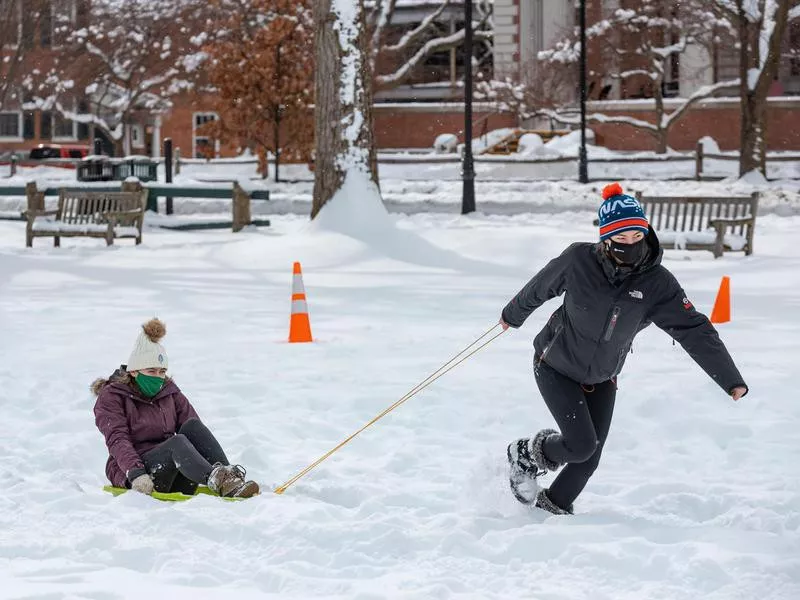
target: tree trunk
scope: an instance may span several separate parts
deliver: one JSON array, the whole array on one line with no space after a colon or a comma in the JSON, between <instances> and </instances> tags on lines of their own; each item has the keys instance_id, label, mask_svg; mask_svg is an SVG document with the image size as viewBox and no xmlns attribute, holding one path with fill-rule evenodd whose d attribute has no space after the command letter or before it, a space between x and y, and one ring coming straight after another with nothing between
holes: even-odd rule
<instances>
[{"instance_id":1,"label":"tree trunk","mask_svg":"<svg viewBox=\"0 0 800 600\"><path fill-rule=\"evenodd\" d=\"M657 131L656 136L656 154L665 154L667 151L667 144L668 130L664 129L663 125L664 119L664 108L663 89L662 85L663 79L663 70L665 66L664 62L661 63L662 71L662 77L657 78L654 84L655 115Z\"/></svg>"},{"instance_id":2,"label":"tree trunk","mask_svg":"<svg viewBox=\"0 0 800 600\"><path fill-rule=\"evenodd\" d=\"M275 165L274 180L276 183L280 181L279 176L280 152L280 116L281 118L280 104L273 105L274 114L273 125L274 123L273 138L275 153ZM281 74L281 46L279 42L275 49L276 71L276 81L280 82ZM267 160L267 171L268 169L268 158Z\"/></svg>"},{"instance_id":3,"label":"tree trunk","mask_svg":"<svg viewBox=\"0 0 800 600\"><path fill-rule=\"evenodd\" d=\"M766 46L767 56L762 58L759 53L759 45L762 37L770 33L762 30L762 21L755 25L755 31L751 31L749 22L745 16L742 1L738 2L739 13L740 71L741 82L740 91L741 111L740 176L757 169L766 177L767 127L767 99L771 85L776 75L780 60L783 37L787 28L789 0L778 0L777 7L774 17L774 28ZM764 65L754 86L750 86L748 70L759 66L763 58Z\"/></svg>"},{"instance_id":4,"label":"tree trunk","mask_svg":"<svg viewBox=\"0 0 800 600\"><path fill-rule=\"evenodd\" d=\"M273 122L274 126L273 133L275 163L274 180L276 183L280 181L279 176L280 154L281 154L280 145L280 106L276 105L274 108L274 113L275 117ZM267 160L267 171L268 169L268 158Z\"/></svg>"},{"instance_id":5,"label":"tree trunk","mask_svg":"<svg viewBox=\"0 0 800 600\"><path fill-rule=\"evenodd\" d=\"M312 220L342 186L349 171L361 170L377 185L377 166L373 135L372 99L363 0L358 0L355 17L347 18L353 9L348 4L354 0L314 0L313 18L316 25L314 43L316 67L315 80L315 180L311 216ZM345 7L337 14L337 5Z\"/></svg>"}]
</instances>

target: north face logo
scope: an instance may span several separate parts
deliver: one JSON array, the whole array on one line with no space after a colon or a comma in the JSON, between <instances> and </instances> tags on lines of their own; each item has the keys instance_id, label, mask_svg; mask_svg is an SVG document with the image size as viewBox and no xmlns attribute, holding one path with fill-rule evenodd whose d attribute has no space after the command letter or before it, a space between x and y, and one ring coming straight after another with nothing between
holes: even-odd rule
<instances>
[{"instance_id":1,"label":"north face logo","mask_svg":"<svg viewBox=\"0 0 800 600\"><path fill-rule=\"evenodd\" d=\"M641 291L637 290L631 290L633 291L629 291L629 295L633 298L640 300L644 299L643 298L643 294Z\"/></svg>"}]
</instances>

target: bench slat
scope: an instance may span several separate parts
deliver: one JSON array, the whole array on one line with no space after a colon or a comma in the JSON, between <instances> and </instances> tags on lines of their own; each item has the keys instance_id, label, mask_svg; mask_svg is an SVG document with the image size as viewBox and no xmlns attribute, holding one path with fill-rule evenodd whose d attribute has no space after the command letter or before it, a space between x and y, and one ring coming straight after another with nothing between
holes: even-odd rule
<instances>
[{"instance_id":1,"label":"bench slat","mask_svg":"<svg viewBox=\"0 0 800 600\"><path fill-rule=\"evenodd\" d=\"M647 197L636 193L654 230L663 232L665 240L681 241L681 246L696 249L703 248L711 250L718 256L726 249L744 250L747 255L752 254L755 219L758 207L758 193L754 193L748 197L701 197L679 196L674 197L660 196ZM732 219L729 223L722 222L726 219Z\"/></svg>"}]
</instances>

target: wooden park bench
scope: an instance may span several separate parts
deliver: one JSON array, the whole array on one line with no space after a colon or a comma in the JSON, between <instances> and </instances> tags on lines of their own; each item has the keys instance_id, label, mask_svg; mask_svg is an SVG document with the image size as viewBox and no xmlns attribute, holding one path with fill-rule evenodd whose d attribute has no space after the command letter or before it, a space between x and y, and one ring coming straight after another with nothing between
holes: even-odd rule
<instances>
[{"instance_id":1,"label":"wooden park bench","mask_svg":"<svg viewBox=\"0 0 800 600\"><path fill-rule=\"evenodd\" d=\"M753 238L759 198L759 193L755 192L749 196L731 197L694 197L682 196L678 197L644 196L637 191L636 197L641 203L651 226L656 232L663 247L692 250L702 249L711 251L716 258L722 256L724 251L744 251L745 255L751 255L753 251Z\"/></svg>"},{"instance_id":2,"label":"wooden park bench","mask_svg":"<svg viewBox=\"0 0 800 600\"><path fill-rule=\"evenodd\" d=\"M107 245L112 245L115 239L126 238L134 238L137 245L141 243L143 220L147 195L145 191L127 192L92 191L86 190L76 191L60 189L58 200L58 208L54 210L29 209L24 213L27 220L26 237L26 247L32 247L34 237L54 237L54 247L60 247L60 237L88 237L105 239Z\"/></svg>"}]
</instances>

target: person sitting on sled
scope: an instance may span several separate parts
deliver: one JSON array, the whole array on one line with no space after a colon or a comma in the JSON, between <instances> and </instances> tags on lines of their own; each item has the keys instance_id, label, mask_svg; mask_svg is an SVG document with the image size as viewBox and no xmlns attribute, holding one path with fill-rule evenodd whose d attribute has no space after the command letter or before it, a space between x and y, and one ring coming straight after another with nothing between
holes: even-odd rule
<instances>
[{"instance_id":1,"label":"person sitting on sled","mask_svg":"<svg viewBox=\"0 0 800 600\"><path fill-rule=\"evenodd\" d=\"M522 438L507 447L511 487L517 499L556 514L572 514L573 503L597 468L611 422L617 388L617 379L636 335L652 323L667 332L734 401L746 395L748 388L710 320L694 308L674 276L661 264L662 248L637 199L624 194L620 184L609 185L603 191L604 201L599 210L600 243L574 243L537 273L503 309L500 323L504 329L520 327L529 315L546 301L565 293L563 304L555 311L534 341L535 353L534 374L540 393L561 431L542 429L532 438ZM548 489L539 490L535 478L564 466Z\"/></svg>"},{"instance_id":2,"label":"person sitting on sled","mask_svg":"<svg viewBox=\"0 0 800 600\"><path fill-rule=\"evenodd\" d=\"M258 483L245 480L245 471L240 465L231 465L217 440L199 418L194 408L172 379L167 376L168 361L166 352L160 341L166 333L165 325L157 319L152 319L143 325L127 364L122 366L108 379L100 378L91 383L91 390L97 398L94 410L96 425L104 437L110 455L106 465L106 475L114 486L149 494L153 492L194 494L201 483L220 496L247 498L259 493Z\"/></svg>"}]
</instances>

